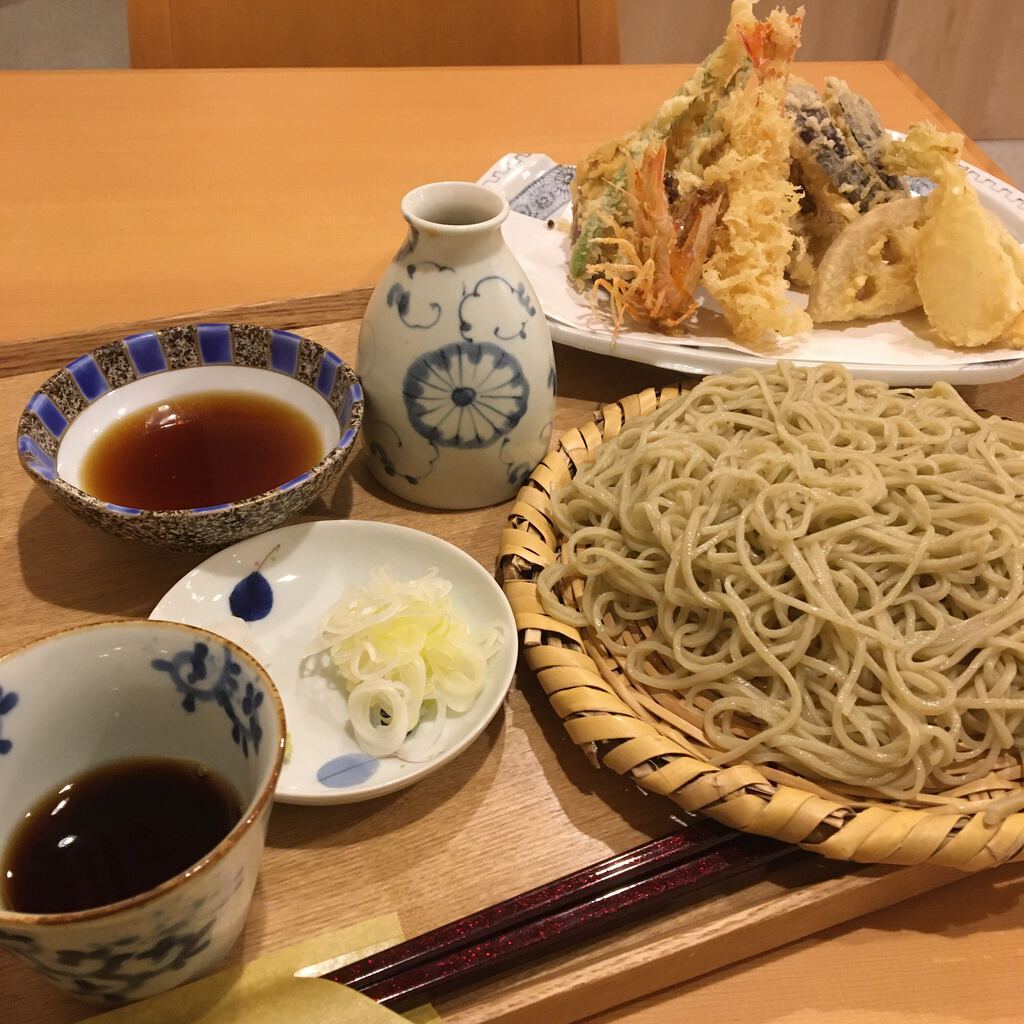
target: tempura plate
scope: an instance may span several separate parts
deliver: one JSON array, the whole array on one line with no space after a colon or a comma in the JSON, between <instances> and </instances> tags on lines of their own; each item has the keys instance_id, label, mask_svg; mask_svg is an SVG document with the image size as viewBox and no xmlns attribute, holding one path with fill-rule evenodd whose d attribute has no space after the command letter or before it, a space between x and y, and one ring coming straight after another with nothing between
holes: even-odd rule
<instances>
[{"instance_id":1,"label":"tempura plate","mask_svg":"<svg viewBox=\"0 0 1024 1024\"><path fill-rule=\"evenodd\" d=\"M504 237L530 279L546 315L554 340L568 346L692 374L725 372L744 367L769 367L781 358L800 364L843 362L853 374L899 385L927 385L941 379L959 385L991 383L1024 374L1024 351L995 345L980 349L958 349L942 344L919 309L891 319L856 322L837 329L822 327L755 353L729 338L727 325L711 298L700 290L703 304L691 323L671 334L636 328L622 330L613 338L609 317L592 309L589 297L576 291L565 274L570 245L568 230L570 219L569 186L574 170L541 154L506 154L479 181L508 197L512 212L504 228ZM1017 240L1024 240L1024 193L972 165L964 164L984 206L998 216ZM917 194L928 191L932 184L915 178L910 185ZM791 290L793 300L806 306L806 295Z\"/></svg>"}]
</instances>

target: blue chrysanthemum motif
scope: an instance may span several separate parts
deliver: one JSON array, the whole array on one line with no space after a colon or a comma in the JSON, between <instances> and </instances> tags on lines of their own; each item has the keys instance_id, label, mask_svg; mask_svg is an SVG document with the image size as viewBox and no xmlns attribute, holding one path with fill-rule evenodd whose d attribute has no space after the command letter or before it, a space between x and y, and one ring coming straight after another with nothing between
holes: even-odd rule
<instances>
[{"instance_id":1,"label":"blue chrysanthemum motif","mask_svg":"<svg viewBox=\"0 0 1024 1024\"><path fill-rule=\"evenodd\" d=\"M410 421L418 433L436 445L468 449L486 447L513 429L525 414L528 402L529 387L518 361L497 344L460 342L447 345L426 355L412 364L405 377L403 392Z\"/></svg>"}]
</instances>

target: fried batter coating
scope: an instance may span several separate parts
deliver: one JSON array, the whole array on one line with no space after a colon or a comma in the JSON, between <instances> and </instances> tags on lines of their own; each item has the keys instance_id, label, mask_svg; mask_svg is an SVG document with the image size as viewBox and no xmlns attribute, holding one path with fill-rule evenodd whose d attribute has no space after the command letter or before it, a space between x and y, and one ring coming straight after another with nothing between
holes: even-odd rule
<instances>
[{"instance_id":1,"label":"fried batter coating","mask_svg":"<svg viewBox=\"0 0 1024 1024\"><path fill-rule=\"evenodd\" d=\"M899 199L876 206L849 226L830 246L822 259L810 291L807 310L815 322L843 322L857 319L889 316L919 307L921 302L916 282L917 249L921 223L925 215L926 198L921 197Z\"/></svg>"},{"instance_id":2,"label":"fried batter coating","mask_svg":"<svg viewBox=\"0 0 1024 1024\"><path fill-rule=\"evenodd\" d=\"M799 209L798 193L788 178L792 122L784 107L785 79L782 75L750 80L723 102L720 117L728 143L719 159L703 172L706 186L724 190L729 201L713 240L713 251L704 268L703 283L722 308L738 340L751 344L761 343L769 334L790 335L811 329L811 319L788 299L784 274L795 242L790 225Z\"/></svg>"},{"instance_id":3,"label":"fried batter coating","mask_svg":"<svg viewBox=\"0 0 1024 1024\"><path fill-rule=\"evenodd\" d=\"M929 124L914 125L904 141L892 144L886 164L892 173L925 174L937 183L937 188L929 195L918 245L916 280L926 317L943 339L957 346L976 347L1004 338L1019 347L1024 347L1020 323L1024 314L1024 260L1019 245L996 219L984 210L959 161L963 142L962 136L940 132Z\"/></svg>"}]
</instances>

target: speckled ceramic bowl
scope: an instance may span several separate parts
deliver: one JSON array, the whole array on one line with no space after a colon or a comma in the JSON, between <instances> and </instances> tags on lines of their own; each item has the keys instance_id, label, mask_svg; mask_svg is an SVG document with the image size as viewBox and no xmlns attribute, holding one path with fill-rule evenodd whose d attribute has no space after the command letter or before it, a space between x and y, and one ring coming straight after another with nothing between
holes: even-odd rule
<instances>
[{"instance_id":1,"label":"speckled ceramic bowl","mask_svg":"<svg viewBox=\"0 0 1024 1024\"><path fill-rule=\"evenodd\" d=\"M318 344L289 332L248 325L201 324L138 334L108 344L78 358L50 377L30 399L18 424L17 445L22 467L60 504L85 521L124 537L176 549L215 548L270 529L303 509L335 479L349 459L362 421L363 395L357 376L344 361ZM236 389L258 392L298 408L316 425L323 442L324 457L310 470L261 494L228 504L171 511L139 510L99 500L82 490L80 473L84 455L96 437L117 418L165 399L192 393Z\"/></svg>"}]
</instances>

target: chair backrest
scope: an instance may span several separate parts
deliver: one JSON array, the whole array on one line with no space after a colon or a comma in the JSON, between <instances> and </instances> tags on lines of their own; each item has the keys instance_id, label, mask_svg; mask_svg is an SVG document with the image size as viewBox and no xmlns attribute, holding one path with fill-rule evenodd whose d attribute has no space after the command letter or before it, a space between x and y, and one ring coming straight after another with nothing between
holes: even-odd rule
<instances>
[{"instance_id":1,"label":"chair backrest","mask_svg":"<svg viewBox=\"0 0 1024 1024\"><path fill-rule=\"evenodd\" d=\"M418 66L618 63L618 0L127 0L132 67L355 66Z\"/></svg>"}]
</instances>

